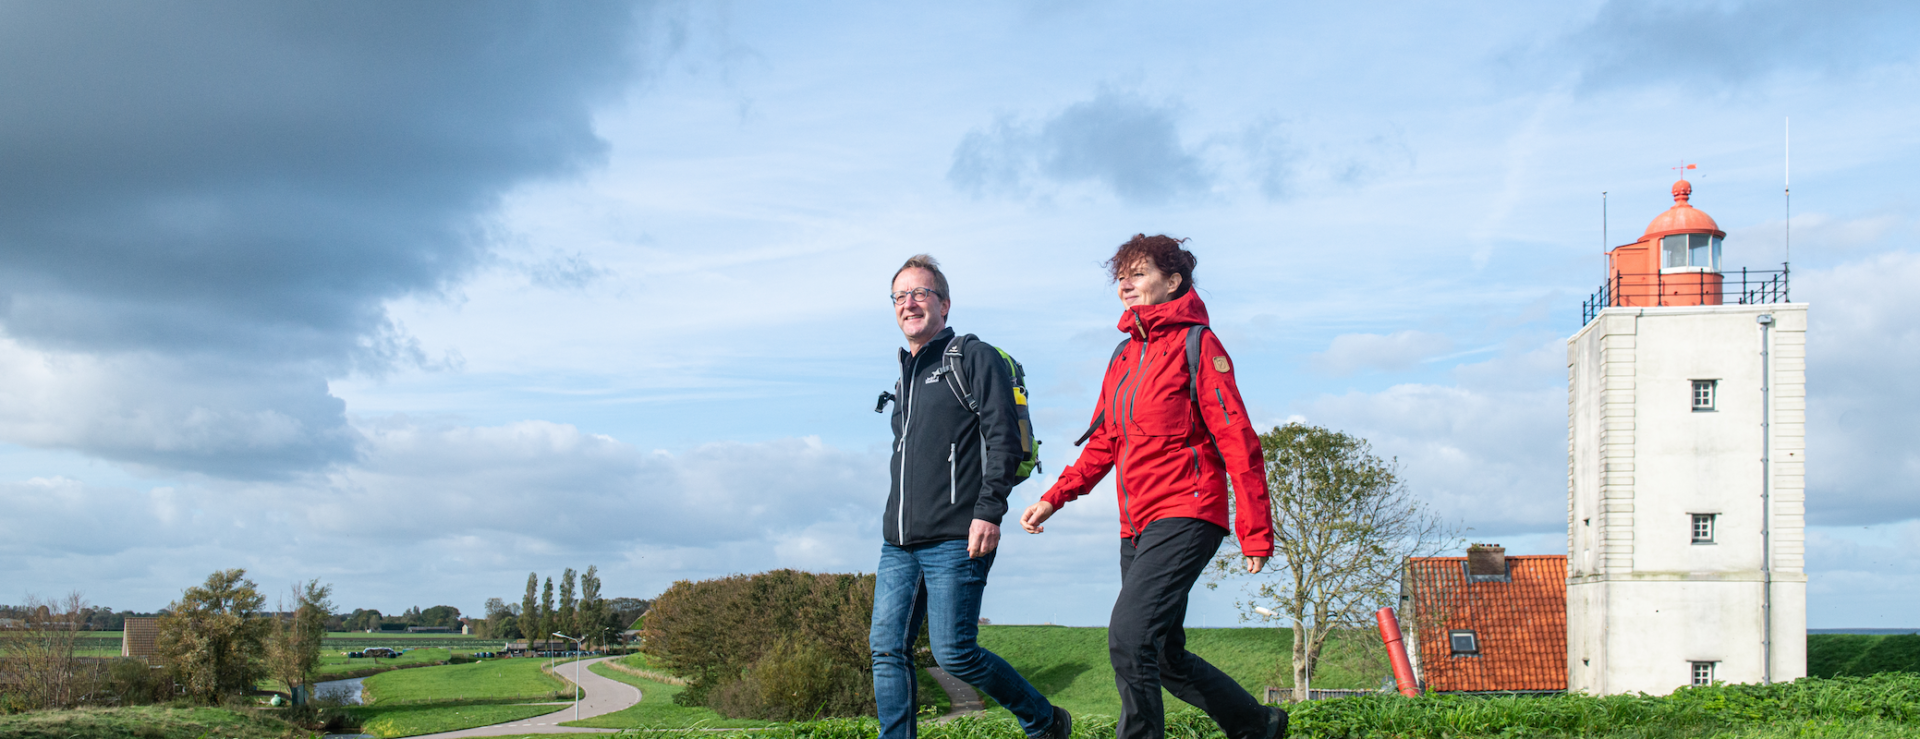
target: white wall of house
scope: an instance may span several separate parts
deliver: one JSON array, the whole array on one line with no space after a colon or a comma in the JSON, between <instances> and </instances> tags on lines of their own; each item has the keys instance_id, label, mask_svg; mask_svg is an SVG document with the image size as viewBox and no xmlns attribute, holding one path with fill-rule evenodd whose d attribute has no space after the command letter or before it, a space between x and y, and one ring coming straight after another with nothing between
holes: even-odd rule
<instances>
[{"instance_id":1,"label":"white wall of house","mask_svg":"<svg viewBox=\"0 0 1920 739\"><path fill-rule=\"evenodd\" d=\"M1569 563L1568 608L1569 689L1596 694L1639 692L1666 694L1693 681L1694 663L1711 663L1715 680L1755 684L1763 679L1762 463L1761 314L1774 316L1771 343L1772 674L1774 682L1805 676L1804 472L1806 304L1608 308L1569 340ZM1715 380L1713 410L1693 409L1695 380ZM1693 542L1695 514L1713 516L1713 542Z\"/></svg>"}]
</instances>

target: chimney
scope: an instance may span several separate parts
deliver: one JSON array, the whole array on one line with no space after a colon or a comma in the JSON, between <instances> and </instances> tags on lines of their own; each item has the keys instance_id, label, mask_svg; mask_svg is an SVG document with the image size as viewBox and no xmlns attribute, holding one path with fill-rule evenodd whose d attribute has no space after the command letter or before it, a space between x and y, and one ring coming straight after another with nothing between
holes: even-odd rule
<instances>
[{"instance_id":1,"label":"chimney","mask_svg":"<svg viewBox=\"0 0 1920 739\"><path fill-rule=\"evenodd\" d=\"M1504 547L1498 544L1482 544L1476 543L1469 546L1467 553L1468 573L1472 576L1503 576L1507 575Z\"/></svg>"}]
</instances>

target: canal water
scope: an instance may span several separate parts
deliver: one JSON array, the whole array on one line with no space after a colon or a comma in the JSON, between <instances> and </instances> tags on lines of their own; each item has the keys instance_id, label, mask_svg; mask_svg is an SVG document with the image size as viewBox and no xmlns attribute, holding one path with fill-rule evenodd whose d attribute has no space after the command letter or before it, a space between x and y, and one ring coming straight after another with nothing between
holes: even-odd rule
<instances>
[{"instance_id":1,"label":"canal water","mask_svg":"<svg viewBox=\"0 0 1920 739\"><path fill-rule=\"evenodd\" d=\"M324 698L339 696L340 702L347 705L359 705L363 703L362 697L364 677L351 679L319 682L315 684L315 697Z\"/></svg>"}]
</instances>

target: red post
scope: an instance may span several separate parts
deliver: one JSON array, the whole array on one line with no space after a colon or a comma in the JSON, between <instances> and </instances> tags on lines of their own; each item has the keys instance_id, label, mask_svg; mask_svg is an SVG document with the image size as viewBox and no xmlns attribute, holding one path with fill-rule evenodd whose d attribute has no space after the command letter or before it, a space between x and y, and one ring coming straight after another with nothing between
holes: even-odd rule
<instances>
[{"instance_id":1,"label":"red post","mask_svg":"<svg viewBox=\"0 0 1920 739\"><path fill-rule=\"evenodd\" d=\"M1417 697L1420 693L1394 611L1389 607L1384 607L1375 612L1382 638L1386 646L1398 689L1404 696Z\"/></svg>"}]
</instances>

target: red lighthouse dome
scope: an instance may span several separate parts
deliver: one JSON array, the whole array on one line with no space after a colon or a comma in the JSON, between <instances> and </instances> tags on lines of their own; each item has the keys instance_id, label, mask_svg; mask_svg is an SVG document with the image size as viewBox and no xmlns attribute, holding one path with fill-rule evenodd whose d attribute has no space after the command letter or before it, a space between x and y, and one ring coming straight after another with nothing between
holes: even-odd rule
<instances>
[{"instance_id":1,"label":"red lighthouse dome","mask_svg":"<svg viewBox=\"0 0 1920 739\"><path fill-rule=\"evenodd\" d=\"M1718 305L1722 303L1721 248L1725 234L1713 218L1691 204L1692 185L1683 178L1672 186L1674 205L1651 221L1640 239L1634 243L1614 248L1610 253L1612 306L1661 306Z\"/></svg>"},{"instance_id":2,"label":"red lighthouse dome","mask_svg":"<svg viewBox=\"0 0 1920 739\"><path fill-rule=\"evenodd\" d=\"M1654 238L1677 233L1705 233L1724 238L1725 234L1721 231L1713 218L1690 204L1692 188L1689 182L1683 179L1675 183L1671 189L1676 204L1652 220L1643 234L1643 238Z\"/></svg>"}]
</instances>

